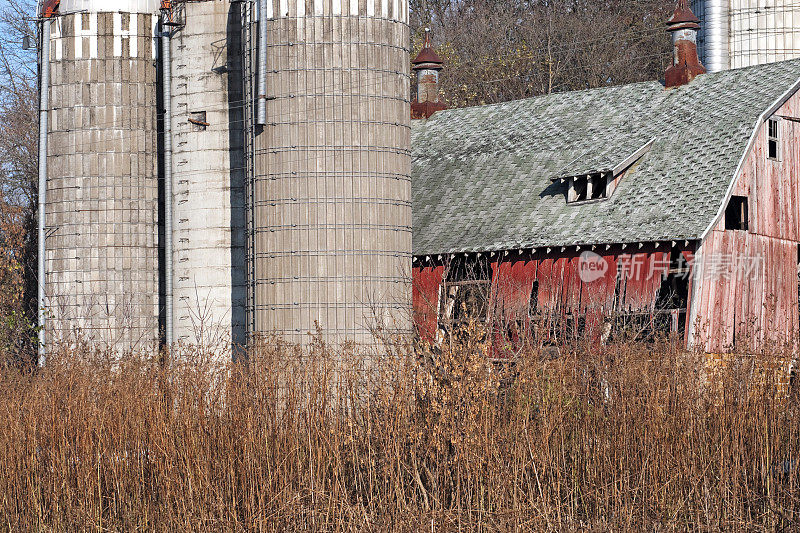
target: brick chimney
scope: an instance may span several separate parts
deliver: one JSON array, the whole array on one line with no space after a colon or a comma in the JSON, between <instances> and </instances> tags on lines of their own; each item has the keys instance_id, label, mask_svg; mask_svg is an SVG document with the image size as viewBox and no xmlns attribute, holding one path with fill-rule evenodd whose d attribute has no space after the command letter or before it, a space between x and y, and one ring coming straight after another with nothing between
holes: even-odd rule
<instances>
[{"instance_id":1,"label":"brick chimney","mask_svg":"<svg viewBox=\"0 0 800 533\"><path fill-rule=\"evenodd\" d=\"M430 37L430 30L426 28L423 48L412 63L417 79L417 96L411 105L411 111L412 119L427 119L438 111L446 109L446 104L439 99L439 73L442 69L443 61L433 49Z\"/></svg>"},{"instance_id":2,"label":"brick chimney","mask_svg":"<svg viewBox=\"0 0 800 533\"><path fill-rule=\"evenodd\" d=\"M697 48L697 34L700 27L700 21L692 11L688 4L688 0L679 0L672 16L667 22L667 31L672 34L673 50L673 65L667 69L665 76L665 84L666 88L678 87L689 83L698 75L706 73L706 69L699 60Z\"/></svg>"}]
</instances>

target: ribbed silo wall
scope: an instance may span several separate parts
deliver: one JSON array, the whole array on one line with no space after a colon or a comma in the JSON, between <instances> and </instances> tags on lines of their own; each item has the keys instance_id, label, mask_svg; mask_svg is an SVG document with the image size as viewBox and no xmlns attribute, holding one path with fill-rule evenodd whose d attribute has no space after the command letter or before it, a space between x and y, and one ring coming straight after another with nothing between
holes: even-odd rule
<instances>
[{"instance_id":1,"label":"ribbed silo wall","mask_svg":"<svg viewBox=\"0 0 800 533\"><path fill-rule=\"evenodd\" d=\"M241 59L241 10L239 4L226 0L209 0L175 5L173 15L178 24L171 39L173 162L173 265L174 339L183 344L201 344L218 348L244 343L246 336L245 306L247 297L245 245L245 177L243 147L243 105Z\"/></svg>"},{"instance_id":2,"label":"ribbed silo wall","mask_svg":"<svg viewBox=\"0 0 800 533\"><path fill-rule=\"evenodd\" d=\"M260 23L266 24L267 118L263 130L256 128L253 199L254 217L254 317L256 333L280 335L292 342L307 343L319 324L324 340L335 345L347 340L370 346L375 340L370 330L379 326L385 333L410 330L411 220L409 70L408 0L270 0Z\"/></svg>"},{"instance_id":3,"label":"ribbed silo wall","mask_svg":"<svg viewBox=\"0 0 800 533\"><path fill-rule=\"evenodd\" d=\"M702 22L700 34L698 38L702 62L712 71L722 70L791 59L800 57L800 4L795 0L693 0L692 7Z\"/></svg>"},{"instance_id":4,"label":"ribbed silo wall","mask_svg":"<svg viewBox=\"0 0 800 533\"><path fill-rule=\"evenodd\" d=\"M118 352L152 349L159 340L158 192L155 53L153 37L156 26L157 1L104 2L87 0L64 0L51 28L51 75L46 218L46 337L49 349L81 339ZM117 12L126 7L134 12Z\"/></svg>"},{"instance_id":5,"label":"ribbed silo wall","mask_svg":"<svg viewBox=\"0 0 800 533\"><path fill-rule=\"evenodd\" d=\"M800 4L795 0L731 0L730 17L730 60L731 68L736 68L800 57Z\"/></svg>"}]
</instances>

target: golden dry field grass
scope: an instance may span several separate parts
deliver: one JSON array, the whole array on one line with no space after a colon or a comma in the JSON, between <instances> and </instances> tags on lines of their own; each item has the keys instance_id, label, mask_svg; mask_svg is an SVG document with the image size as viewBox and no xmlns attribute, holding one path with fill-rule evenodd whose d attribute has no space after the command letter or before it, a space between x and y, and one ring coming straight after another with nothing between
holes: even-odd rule
<instances>
[{"instance_id":1,"label":"golden dry field grass","mask_svg":"<svg viewBox=\"0 0 800 533\"><path fill-rule=\"evenodd\" d=\"M331 351L318 343L303 351L264 338L241 363L212 365L213 354L187 351L180 364L157 355L112 361L85 348L62 352L37 371L4 370L0 380L0 529L11 531L679 531L796 531L800 526L800 397L785 385L784 373L770 371L788 358L782 352L736 357L710 371L705 358L680 351L669 343L612 345L599 349L523 350L514 364L491 362L481 336L466 332L437 347L396 347L366 361L352 350Z\"/></svg>"}]
</instances>

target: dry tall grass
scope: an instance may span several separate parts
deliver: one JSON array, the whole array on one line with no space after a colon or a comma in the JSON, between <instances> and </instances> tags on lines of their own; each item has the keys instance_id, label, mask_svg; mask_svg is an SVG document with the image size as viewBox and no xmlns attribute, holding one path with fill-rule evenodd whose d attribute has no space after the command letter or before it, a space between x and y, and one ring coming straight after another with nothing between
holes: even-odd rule
<instances>
[{"instance_id":1,"label":"dry tall grass","mask_svg":"<svg viewBox=\"0 0 800 533\"><path fill-rule=\"evenodd\" d=\"M368 531L529 530L790 530L800 526L799 398L776 385L768 371L781 355L738 358L715 378L708 378L702 359L684 354L667 343L656 346L619 345L598 351L571 350L558 358L545 358L530 349L514 367L489 363L479 335L466 334L438 349L399 350L360 369L349 353L331 354L319 344L303 354L267 339L250 353L249 361L219 369L209 364L161 365L158 358L132 358L116 364L82 351L51 358L48 368L27 376L6 370L0 388L0 527L12 531L253 531L360 530Z\"/></svg>"}]
</instances>

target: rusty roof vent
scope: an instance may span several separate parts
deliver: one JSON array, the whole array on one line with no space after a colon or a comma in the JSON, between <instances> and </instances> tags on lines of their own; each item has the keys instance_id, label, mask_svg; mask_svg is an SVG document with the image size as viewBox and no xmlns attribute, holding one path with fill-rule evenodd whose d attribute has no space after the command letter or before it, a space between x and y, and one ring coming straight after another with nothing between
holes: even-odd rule
<instances>
[{"instance_id":1,"label":"rusty roof vent","mask_svg":"<svg viewBox=\"0 0 800 533\"><path fill-rule=\"evenodd\" d=\"M45 0L40 2L39 13L40 18L50 18L56 15L58 11L60 0Z\"/></svg>"},{"instance_id":2,"label":"rusty roof vent","mask_svg":"<svg viewBox=\"0 0 800 533\"><path fill-rule=\"evenodd\" d=\"M673 64L667 70L665 76L665 84L666 88L676 87L690 83L696 76L706 73L706 69L699 60L697 49L697 34L700 27L700 21L692 11L688 4L688 0L679 0L672 16L667 22L667 31L672 34L673 50Z\"/></svg>"},{"instance_id":3,"label":"rusty roof vent","mask_svg":"<svg viewBox=\"0 0 800 533\"><path fill-rule=\"evenodd\" d=\"M442 67L443 61L435 51L433 48L431 40L431 30L427 27L425 30L425 36L423 46L416 58L412 62L416 71L424 64L427 63L435 64L431 66L438 65L439 71Z\"/></svg>"},{"instance_id":4,"label":"rusty roof vent","mask_svg":"<svg viewBox=\"0 0 800 533\"><path fill-rule=\"evenodd\" d=\"M411 105L412 119L428 118L438 111L446 109L446 104L440 100L439 91L439 73L443 67L443 61L433 48L431 41L430 29L426 28L425 33L425 38L422 49L412 63L417 79L417 96Z\"/></svg>"}]
</instances>

